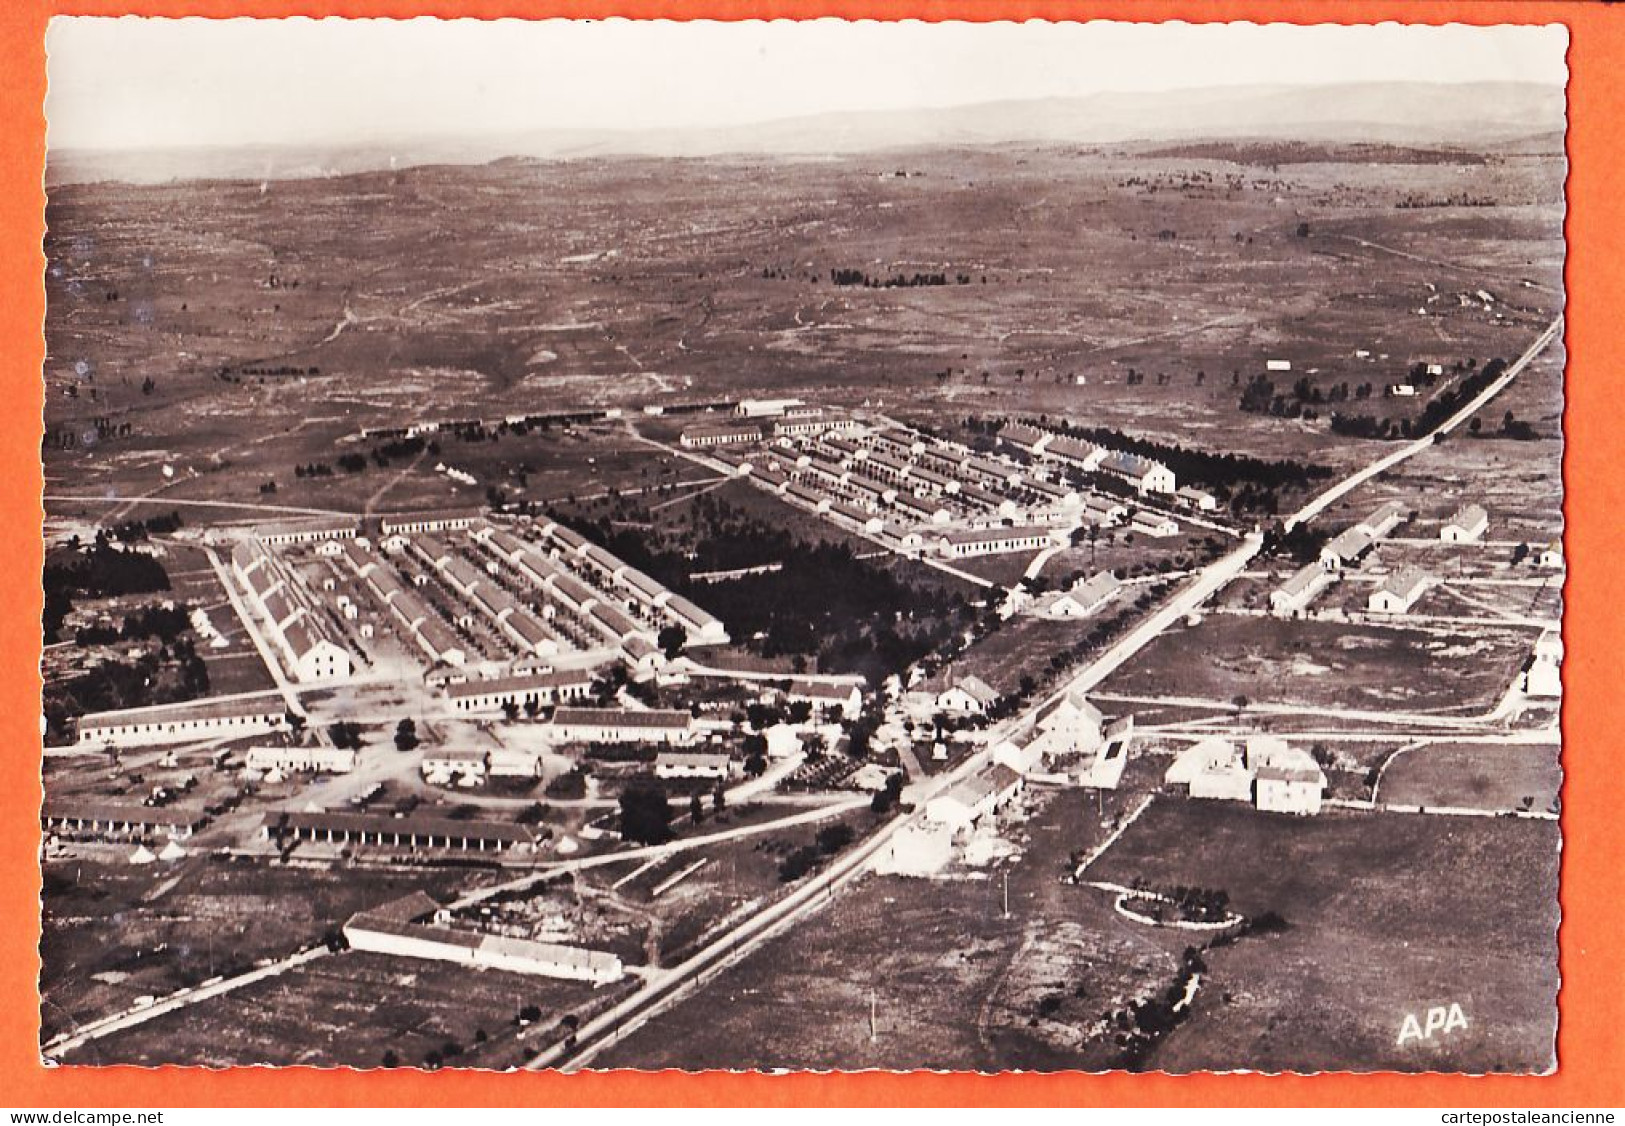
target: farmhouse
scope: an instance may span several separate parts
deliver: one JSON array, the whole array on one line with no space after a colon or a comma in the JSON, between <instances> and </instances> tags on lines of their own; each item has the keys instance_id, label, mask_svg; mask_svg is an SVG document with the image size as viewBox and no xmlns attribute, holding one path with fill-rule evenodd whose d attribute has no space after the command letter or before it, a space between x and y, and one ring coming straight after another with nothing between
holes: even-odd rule
<instances>
[{"instance_id":1,"label":"farmhouse","mask_svg":"<svg viewBox=\"0 0 1625 1126\"><path fill-rule=\"evenodd\" d=\"M960 714L985 714L988 708L998 701L1000 694L982 679L973 675L959 678L952 686L936 695L935 704L938 710Z\"/></svg>"},{"instance_id":2,"label":"farmhouse","mask_svg":"<svg viewBox=\"0 0 1625 1126\"><path fill-rule=\"evenodd\" d=\"M1177 756L1164 775L1164 783L1170 786L1186 786L1190 798L1249 801L1252 797L1252 778L1242 749L1227 739L1217 735L1204 738Z\"/></svg>"},{"instance_id":3,"label":"farmhouse","mask_svg":"<svg viewBox=\"0 0 1625 1126\"><path fill-rule=\"evenodd\" d=\"M1026 746L1036 753L1038 760L1054 763L1093 753L1099 748L1105 726L1104 716L1081 692L1071 691L1040 710L1036 721L1033 735Z\"/></svg>"},{"instance_id":4,"label":"farmhouse","mask_svg":"<svg viewBox=\"0 0 1625 1126\"><path fill-rule=\"evenodd\" d=\"M1286 616L1303 611L1313 600L1331 581L1331 575L1322 565L1311 563L1298 570L1280 587L1270 593L1271 610L1278 615Z\"/></svg>"},{"instance_id":5,"label":"farmhouse","mask_svg":"<svg viewBox=\"0 0 1625 1126\"><path fill-rule=\"evenodd\" d=\"M472 680L450 685L447 690L447 699L456 710L464 712L499 712L509 705L524 710L585 698L591 693L592 676L585 670L567 670L485 680Z\"/></svg>"},{"instance_id":6,"label":"farmhouse","mask_svg":"<svg viewBox=\"0 0 1625 1126\"><path fill-rule=\"evenodd\" d=\"M1038 615L1053 618L1082 618L1094 614L1115 596L1123 585L1111 571L1105 571L1080 581L1063 591L1051 592L1033 601L1033 612Z\"/></svg>"},{"instance_id":7,"label":"farmhouse","mask_svg":"<svg viewBox=\"0 0 1625 1126\"><path fill-rule=\"evenodd\" d=\"M1096 495L1090 495L1083 500L1085 510L1089 517L1100 525L1115 525L1127 517L1129 511L1126 505L1113 499Z\"/></svg>"},{"instance_id":8,"label":"farmhouse","mask_svg":"<svg viewBox=\"0 0 1625 1126\"><path fill-rule=\"evenodd\" d=\"M1560 698L1562 694L1561 667L1564 651L1561 635L1556 630L1547 630L1540 638L1535 645L1532 659L1523 672L1522 689L1527 696L1538 698Z\"/></svg>"},{"instance_id":9,"label":"farmhouse","mask_svg":"<svg viewBox=\"0 0 1625 1126\"><path fill-rule=\"evenodd\" d=\"M644 710L559 707L548 727L555 741L565 742L635 743L646 742L681 744L691 741L694 732L693 718L689 712L678 710Z\"/></svg>"},{"instance_id":10,"label":"farmhouse","mask_svg":"<svg viewBox=\"0 0 1625 1126\"><path fill-rule=\"evenodd\" d=\"M838 709L843 718L853 718L862 708L862 694L857 684L834 684L818 681L797 679L791 682L787 695L790 701L805 700L813 704L815 715L821 710L828 708Z\"/></svg>"},{"instance_id":11,"label":"farmhouse","mask_svg":"<svg viewBox=\"0 0 1625 1126\"><path fill-rule=\"evenodd\" d=\"M251 748L246 755L245 766L247 770L264 773L275 769L285 774L306 772L347 773L353 771L358 755L354 749L318 745L304 747L263 746Z\"/></svg>"},{"instance_id":12,"label":"farmhouse","mask_svg":"<svg viewBox=\"0 0 1625 1126\"><path fill-rule=\"evenodd\" d=\"M944 793L933 798L926 804L925 815L928 820L944 825L957 832L974 826L986 816L995 815L1022 792L1025 785L1020 774L1001 764L995 764L957 783Z\"/></svg>"},{"instance_id":13,"label":"farmhouse","mask_svg":"<svg viewBox=\"0 0 1625 1126\"><path fill-rule=\"evenodd\" d=\"M133 804L47 800L42 812L42 824L47 831L108 840L139 840L162 834L174 838L187 838L208 822L208 817L200 810L175 807L150 807Z\"/></svg>"},{"instance_id":14,"label":"farmhouse","mask_svg":"<svg viewBox=\"0 0 1625 1126\"><path fill-rule=\"evenodd\" d=\"M1375 613L1400 614L1408 612L1428 589L1431 579L1426 573L1413 566L1407 566L1388 576L1368 598L1368 611Z\"/></svg>"},{"instance_id":15,"label":"farmhouse","mask_svg":"<svg viewBox=\"0 0 1625 1126\"><path fill-rule=\"evenodd\" d=\"M726 752L694 752L662 751L656 757L654 769L655 776L662 779L697 778L724 780L732 775L732 760Z\"/></svg>"},{"instance_id":16,"label":"farmhouse","mask_svg":"<svg viewBox=\"0 0 1625 1126\"><path fill-rule=\"evenodd\" d=\"M403 817L318 811L273 811L266 814L262 827L262 836L268 839L285 836L304 841L402 848L438 848L473 851L495 851L535 845L535 836L525 826L510 822L447 819L412 815Z\"/></svg>"},{"instance_id":17,"label":"farmhouse","mask_svg":"<svg viewBox=\"0 0 1625 1126\"><path fill-rule=\"evenodd\" d=\"M1000 527L981 530L950 533L938 539L938 553L946 558L959 559L992 554L1003 554L1038 550L1053 543L1051 530L1041 527L1026 526L1022 527Z\"/></svg>"},{"instance_id":18,"label":"farmhouse","mask_svg":"<svg viewBox=\"0 0 1625 1126\"><path fill-rule=\"evenodd\" d=\"M1269 735L1256 735L1249 738L1247 750L1248 765L1254 776L1254 803L1260 811L1313 815L1320 811L1327 778L1309 752L1288 745L1284 740Z\"/></svg>"},{"instance_id":19,"label":"farmhouse","mask_svg":"<svg viewBox=\"0 0 1625 1126\"><path fill-rule=\"evenodd\" d=\"M78 721L78 742L82 745L101 744L123 746L157 745L215 738L241 738L284 730L287 726L287 707L283 699L277 694L257 694L253 696L205 699L191 704L176 704L88 714Z\"/></svg>"},{"instance_id":20,"label":"farmhouse","mask_svg":"<svg viewBox=\"0 0 1625 1126\"><path fill-rule=\"evenodd\" d=\"M449 917L432 898L421 892L349 918L342 931L352 949L427 960L446 961L482 969L590 982L595 986L619 981L625 973L619 958L612 954L583 948L455 928L441 922Z\"/></svg>"},{"instance_id":21,"label":"farmhouse","mask_svg":"<svg viewBox=\"0 0 1625 1126\"><path fill-rule=\"evenodd\" d=\"M762 441L764 437L762 430L756 426L728 425L707 425L687 428L680 435L679 444L685 448L705 448L756 443Z\"/></svg>"},{"instance_id":22,"label":"farmhouse","mask_svg":"<svg viewBox=\"0 0 1625 1126\"><path fill-rule=\"evenodd\" d=\"M1467 504L1456 511L1441 527L1440 538L1442 542L1463 543L1478 541L1488 528L1487 512L1478 504Z\"/></svg>"}]
</instances>

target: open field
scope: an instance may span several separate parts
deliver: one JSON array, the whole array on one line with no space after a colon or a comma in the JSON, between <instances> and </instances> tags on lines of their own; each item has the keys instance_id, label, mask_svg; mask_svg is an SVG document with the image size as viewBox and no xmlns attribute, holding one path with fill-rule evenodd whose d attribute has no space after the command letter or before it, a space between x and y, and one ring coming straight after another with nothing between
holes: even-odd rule
<instances>
[{"instance_id":1,"label":"open field","mask_svg":"<svg viewBox=\"0 0 1625 1126\"><path fill-rule=\"evenodd\" d=\"M1086 875L1125 884L1222 886L1235 909L1253 918L1272 910L1288 924L1284 931L1206 951L1211 976L1203 981L1191 1018L1172 1033L1149 1062L1169 1072L1245 1067L1269 1071L1357 1070L1542 1072L1552 1067L1555 1026L1558 829L1554 823L1519 820L1331 813L1309 820L1257 813L1236 803L1160 800ZM1423 1042L1397 1043L1405 1015L1452 1003L1462 1005L1469 1028Z\"/></svg>"},{"instance_id":2,"label":"open field","mask_svg":"<svg viewBox=\"0 0 1625 1126\"><path fill-rule=\"evenodd\" d=\"M808 164L768 160L504 162L477 168L428 167L328 180L202 183L62 186L50 195L48 425L74 449L46 448L52 489L73 470L75 488L352 509L405 467L296 481L288 467L319 459L360 428L431 418L573 409L787 391L854 406L868 399L928 421L1016 409L1154 430L1202 446L1337 460L1340 443L1313 426L1237 411L1232 371L1251 379L1263 354L1287 356L1317 384L1395 377L1413 362L1506 354L1549 313L1550 298L1527 290L1501 307L1505 320L1449 302L1416 317L1430 290L1514 292L1517 278L1559 283L1561 163L1540 152L1466 161L1478 192L1503 202L1498 208L1393 209L1401 194L1441 194L1457 186L1458 165L1411 165L1401 187L1382 167L1331 162L1271 170L1248 159L1179 158L1121 149L1070 151L1015 147L908 154L906 178L875 175L892 161L862 156ZM832 286L828 271L860 265L877 274L940 267L967 284L884 290ZM484 490L446 481L427 459L391 490L390 502L465 504ZM750 184L754 207L740 214L728 185ZM1357 238L1446 264L1448 269L1360 244ZM1125 388L1129 368L1168 376ZM131 430L99 433L97 418Z\"/></svg>"},{"instance_id":3,"label":"open field","mask_svg":"<svg viewBox=\"0 0 1625 1126\"><path fill-rule=\"evenodd\" d=\"M1214 614L1193 627L1172 630L1154 642L1102 687L1108 692L1136 696L1178 696L1225 702L1244 696L1248 702L1313 707L1469 714L1493 707L1528 654L1530 632L1476 624L1467 630L1437 630L1412 626L1359 625ZM1205 655L1199 662L1188 659L1194 650Z\"/></svg>"},{"instance_id":4,"label":"open field","mask_svg":"<svg viewBox=\"0 0 1625 1126\"><path fill-rule=\"evenodd\" d=\"M136 868L120 862L128 849L76 847L78 855L47 865L42 943L42 1015L44 1040L79 1023L121 1010L143 995L162 996L184 986L246 970L259 958L279 958L314 944L356 912L419 889L441 894L481 879L475 872L425 870L407 875L350 868L289 867L195 855L177 864Z\"/></svg>"},{"instance_id":5,"label":"open field","mask_svg":"<svg viewBox=\"0 0 1625 1126\"><path fill-rule=\"evenodd\" d=\"M347 951L217 998L91 1043L75 1062L200 1065L214 1067L250 1064L379 1067L391 1063L420 1068L432 1052L449 1066L500 1069L520 1064L525 1050L552 1042L560 1020L571 1013L583 1019L615 998L613 988L595 990L588 984L491 971L477 971L444 963ZM522 1028L514 1022L519 1010L529 1004L541 1009L542 1020Z\"/></svg>"},{"instance_id":6,"label":"open field","mask_svg":"<svg viewBox=\"0 0 1625 1126\"><path fill-rule=\"evenodd\" d=\"M1556 811L1563 777L1556 747L1458 743L1436 743L1414 749L1394 759L1383 772L1378 796L1382 801L1396 804L1506 810Z\"/></svg>"}]
</instances>

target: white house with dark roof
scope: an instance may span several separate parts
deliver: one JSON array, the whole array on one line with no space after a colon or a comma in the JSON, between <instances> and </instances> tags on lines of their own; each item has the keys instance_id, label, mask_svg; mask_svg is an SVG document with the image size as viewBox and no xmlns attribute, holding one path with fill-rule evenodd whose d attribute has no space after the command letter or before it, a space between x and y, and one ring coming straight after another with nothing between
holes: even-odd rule
<instances>
[{"instance_id":1,"label":"white house with dark roof","mask_svg":"<svg viewBox=\"0 0 1625 1126\"><path fill-rule=\"evenodd\" d=\"M792 680L786 696L791 701L805 700L812 704L816 712L821 709L830 708L838 709L843 718L851 718L860 712L862 705L862 692L856 683L832 683L807 679Z\"/></svg>"},{"instance_id":2,"label":"white house with dark roof","mask_svg":"<svg viewBox=\"0 0 1625 1126\"><path fill-rule=\"evenodd\" d=\"M936 706L939 710L959 714L985 714L988 708L998 701L1000 694L982 679L973 675L959 677L951 686L938 693L935 699Z\"/></svg>"},{"instance_id":3,"label":"white house with dark roof","mask_svg":"<svg viewBox=\"0 0 1625 1126\"><path fill-rule=\"evenodd\" d=\"M1047 593L1031 601L1031 612L1037 616L1059 619L1075 619L1091 616L1109 602L1121 589L1122 584L1111 571L1102 571L1065 589Z\"/></svg>"},{"instance_id":4,"label":"white house with dark roof","mask_svg":"<svg viewBox=\"0 0 1625 1126\"><path fill-rule=\"evenodd\" d=\"M1291 746L1277 736L1253 735L1247 741L1247 764L1253 776L1253 799L1256 808L1262 811L1311 816L1320 812L1327 779L1319 765L1308 752Z\"/></svg>"}]
</instances>

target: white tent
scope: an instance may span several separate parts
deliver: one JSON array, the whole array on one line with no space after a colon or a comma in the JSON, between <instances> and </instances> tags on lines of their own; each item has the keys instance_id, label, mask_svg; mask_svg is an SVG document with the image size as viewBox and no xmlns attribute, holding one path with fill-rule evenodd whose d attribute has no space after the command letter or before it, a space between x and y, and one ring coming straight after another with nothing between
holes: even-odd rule
<instances>
[{"instance_id":1,"label":"white tent","mask_svg":"<svg viewBox=\"0 0 1625 1126\"><path fill-rule=\"evenodd\" d=\"M183 858L188 855L187 850L172 838L158 854L158 859L165 861L173 861Z\"/></svg>"},{"instance_id":2,"label":"white tent","mask_svg":"<svg viewBox=\"0 0 1625 1126\"><path fill-rule=\"evenodd\" d=\"M134 865L144 865L153 863L156 858L152 852L142 845L129 857L129 862Z\"/></svg>"}]
</instances>

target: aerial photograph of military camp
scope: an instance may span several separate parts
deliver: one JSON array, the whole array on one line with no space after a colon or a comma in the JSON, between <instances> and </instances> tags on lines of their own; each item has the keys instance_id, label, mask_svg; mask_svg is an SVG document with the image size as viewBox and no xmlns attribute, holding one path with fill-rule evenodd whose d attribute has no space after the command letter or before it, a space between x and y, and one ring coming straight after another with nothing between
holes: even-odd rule
<instances>
[{"instance_id":1,"label":"aerial photograph of military camp","mask_svg":"<svg viewBox=\"0 0 1625 1126\"><path fill-rule=\"evenodd\" d=\"M308 1065L352 1068L1548 1072L1555 1066L1562 703L1565 33L1561 27L182 20L59 18L51 24L47 185L40 1055L60 1065Z\"/></svg>"}]
</instances>

